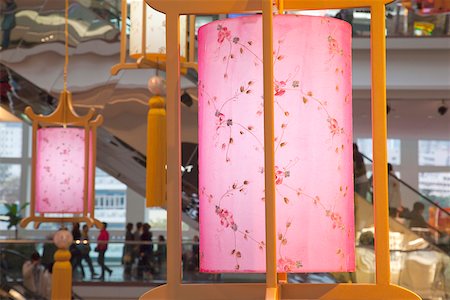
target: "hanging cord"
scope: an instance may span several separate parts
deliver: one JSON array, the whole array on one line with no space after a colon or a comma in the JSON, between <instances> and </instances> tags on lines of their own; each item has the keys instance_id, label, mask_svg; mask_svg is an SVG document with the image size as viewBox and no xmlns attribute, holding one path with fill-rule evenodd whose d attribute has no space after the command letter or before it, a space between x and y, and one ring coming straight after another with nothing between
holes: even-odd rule
<instances>
[{"instance_id":1,"label":"hanging cord","mask_svg":"<svg viewBox=\"0 0 450 300\"><path fill-rule=\"evenodd\" d=\"M63 86L64 91L67 91L67 76L68 72L69 54L69 13L68 15L69 7L69 0L65 0L65 27L64 31L65 37L65 53L64 72L63 78L64 82L64 88Z\"/></svg>"}]
</instances>

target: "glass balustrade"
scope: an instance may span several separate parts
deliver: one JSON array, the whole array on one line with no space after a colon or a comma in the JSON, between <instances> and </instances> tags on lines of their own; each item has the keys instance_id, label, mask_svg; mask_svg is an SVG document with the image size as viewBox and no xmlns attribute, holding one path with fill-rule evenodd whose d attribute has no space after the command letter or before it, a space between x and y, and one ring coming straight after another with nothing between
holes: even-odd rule
<instances>
[{"instance_id":1,"label":"glass balustrade","mask_svg":"<svg viewBox=\"0 0 450 300\"><path fill-rule=\"evenodd\" d=\"M31 47L42 44L55 42L64 43L64 17L63 4L56 1L33 0L24 5L19 1L14 11L15 25L8 33L10 34L10 42L6 48L23 47ZM101 40L109 42L118 42L121 25L121 0L115 0L105 1L101 0L94 0L90 1L71 1L69 12L69 24L70 44L73 48L80 43L92 40ZM450 14L423 15L413 9L407 9L401 1L395 1L387 6L386 21L386 33L388 37L441 37L450 36ZM348 10L330 10L315 12L288 12L295 13L320 14L340 18L352 24L354 37L370 37L370 9L350 9ZM218 14L213 16L198 16L195 26L197 34L198 26L219 18ZM128 29L130 23L129 16L125 22ZM6 31L2 30L1 34L2 38ZM237 15L229 15L234 18Z\"/></svg>"},{"instance_id":2,"label":"glass balustrade","mask_svg":"<svg viewBox=\"0 0 450 300\"><path fill-rule=\"evenodd\" d=\"M404 193L402 198L406 198L411 197L419 200L414 203L423 208L419 214L413 209L404 208L404 210L391 217L391 221L394 221L404 227L404 229L409 229L419 237L423 238L429 243L439 248L445 253L450 254L450 210L446 206L445 197L437 201L423 194L401 179L399 174L389 174L389 180L395 180ZM370 185L367 195L358 195L369 203L373 203L372 176L372 172L371 167L372 159L364 154L362 155L368 168L367 175Z\"/></svg>"},{"instance_id":3,"label":"glass balustrade","mask_svg":"<svg viewBox=\"0 0 450 300\"><path fill-rule=\"evenodd\" d=\"M74 285L94 284L101 285L120 282L132 285L140 284L150 286L156 286L166 282L166 244L155 242L138 242L110 241L105 256L105 263L112 272L106 271L103 279L101 275L101 268L97 261L96 243L76 240L71 247ZM393 231L390 236L391 258L391 282L410 289L416 292L424 298L443 299L450 295L450 257L421 238ZM4 290L13 288L20 291L23 284L22 266L35 250L41 255L40 263L42 271L53 263L53 253L57 250L51 241L36 240L32 241L0 240L0 247L0 285ZM334 283L338 282L375 283L375 256L373 246L373 234L370 228L357 233L356 258L356 271L352 273L309 273L289 274L288 278L289 282L304 283ZM231 273L213 274L199 272L199 259L198 244L185 240L182 245L182 257L183 283L265 282L264 274L235 274Z\"/></svg>"}]
</instances>

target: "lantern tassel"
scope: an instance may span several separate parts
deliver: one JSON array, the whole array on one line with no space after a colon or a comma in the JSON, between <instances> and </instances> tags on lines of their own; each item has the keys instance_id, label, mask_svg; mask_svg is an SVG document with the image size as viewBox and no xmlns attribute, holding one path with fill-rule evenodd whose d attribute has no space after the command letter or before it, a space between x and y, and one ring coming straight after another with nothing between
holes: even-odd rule
<instances>
[{"instance_id":1,"label":"lantern tassel","mask_svg":"<svg viewBox=\"0 0 450 300\"><path fill-rule=\"evenodd\" d=\"M149 101L148 123L147 134L147 156L146 189L146 207L165 207L166 203L166 130L166 120L165 101L163 97L159 96L152 96Z\"/></svg>"}]
</instances>

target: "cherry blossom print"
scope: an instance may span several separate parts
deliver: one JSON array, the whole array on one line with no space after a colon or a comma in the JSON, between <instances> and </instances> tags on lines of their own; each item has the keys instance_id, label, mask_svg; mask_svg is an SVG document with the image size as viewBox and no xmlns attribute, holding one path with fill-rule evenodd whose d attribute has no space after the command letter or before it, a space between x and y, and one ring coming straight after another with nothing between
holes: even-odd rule
<instances>
[{"instance_id":1,"label":"cherry blossom print","mask_svg":"<svg viewBox=\"0 0 450 300\"><path fill-rule=\"evenodd\" d=\"M231 35L231 33L228 29L228 28L221 25L218 25L217 28L218 32L217 41L219 43L223 43L225 39L229 40Z\"/></svg>"},{"instance_id":2,"label":"cherry blossom print","mask_svg":"<svg viewBox=\"0 0 450 300\"><path fill-rule=\"evenodd\" d=\"M339 127L339 125L336 119L332 118L328 118L327 120L329 124L329 128L332 135L333 136L337 135L338 134L343 133L343 129Z\"/></svg>"},{"instance_id":3,"label":"cherry blossom print","mask_svg":"<svg viewBox=\"0 0 450 300\"><path fill-rule=\"evenodd\" d=\"M234 221L232 213L230 213L230 211L226 209L224 209L218 206L216 206L216 213L219 217L220 221L220 224L225 227L230 227L234 230L237 230L237 226Z\"/></svg>"},{"instance_id":4,"label":"cherry blossom print","mask_svg":"<svg viewBox=\"0 0 450 300\"><path fill-rule=\"evenodd\" d=\"M274 15L273 52L274 147L275 163L273 168L266 166L264 157L266 137L264 125L265 113L264 79L261 25L261 16L256 15L213 22L200 28L198 37L199 77L199 133L200 247L201 258L200 269L207 272L265 272L265 211L266 197L265 170L274 172L276 214L276 259L278 272L310 272L351 271L354 267L353 193L351 188L353 179L351 106L351 30L347 23L333 18L283 15ZM313 32L303 28L314 28Z\"/></svg>"},{"instance_id":5,"label":"cherry blossom print","mask_svg":"<svg viewBox=\"0 0 450 300\"><path fill-rule=\"evenodd\" d=\"M283 183L283 180L285 176L285 172L282 170L277 166L275 166L275 181L276 185L279 185Z\"/></svg>"},{"instance_id":6,"label":"cherry blossom print","mask_svg":"<svg viewBox=\"0 0 450 300\"><path fill-rule=\"evenodd\" d=\"M286 82L282 81L275 81L274 84L274 95L277 96L281 96L285 94L286 90L285 91Z\"/></svg>"},{"instance_id":7,"label":"cherry blossom print","mask_svg":"<svg viewBox=\"0 0 450 300\"><path fill-rule=\"evenodd\" d=\"M289 258L280 258L277 260L277 264L278 270L280 270L282 272L290 273L296 270L297 269L301 269L302 265L301 261L295 261Z\"/></svg>"},{"instance_id":8,"label":"cherry blossom print","mask_svg":"<svg viewBox=\"0 0 450 300\"><path fill-rule=\"evenodd\" d=\"M85 131L83 128L64 128L51 127L47 128L41 128L37 130L36 153L36 192L35 196L36 206L36 211L40 213L79 213L83 212L84 201L85 151L85 145L84 141Z\"/></svg>"}]
</instances>

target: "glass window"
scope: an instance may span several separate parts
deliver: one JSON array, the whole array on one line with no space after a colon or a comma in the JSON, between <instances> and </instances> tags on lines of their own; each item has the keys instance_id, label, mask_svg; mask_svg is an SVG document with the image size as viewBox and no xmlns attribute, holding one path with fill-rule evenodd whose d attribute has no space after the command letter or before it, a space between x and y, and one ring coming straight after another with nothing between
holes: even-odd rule
<instances>
[{"instance_id":1,"label":"glass window","mask_svg":"<svg viewBox=\"0 0 450 300\"><path fill-rule=\"evenodd\" d=\"M450 141L440 140L418 140L419 153L419 166L450 166Z\"/></svg>"},{"instance_id":2,"label":"glass window","mask_svg":"<svg viewBox=\"0 0 450 300\"><path fill-rule=\"evenodd\" d=\"M399 171L395 171L394 169L394 175L399 179L401 179L401 173ZM367 172L367 176L368 178L372 178L373 174L372 170L368 170Z\"/></svg>"},{"instance_id":3,"label":"glass window","mask_svg":"<svg viewBox=\"0 0 450 300\"><path fill-rule=\"evenodd\" d=\"M96 199L99 199L99 205L96 205L95 210L95 217L101 221L108 223L108 228L115 229L123 229L126 221L126 211L124 206L117 205L117 199L123 198L126 204L126 194L127 186L119 181L102 170L98 168L96 170Z\"/></svg>"},{"instance_id":4,"label":"glass window","mask_svg":"<svg viewBox=\"0 0 450 300\"><path fill-rule=\"evenodd\" d=\"M198 35L198 29L202 26L207 24L217 19L217 16L212 16L204 15L202 16L196 16L195 21L195 35Z\"/></svg>"},{"instance_id":5,"label":"glass window","mask_svg":"<svg viewBox=\"0 0 450 300\"><path fill-rule=\"evenodd\" d=\"M22 123L18 122L0 122L0 157L7 158L18 158L22 157L22 134L23 130Z\"/></svg>"},{"instance_id":6,"label":"glass window","mask_svg":"<svg viewBox=\"0 0 450 300\"><path fill-rule=\"evenodd\" d=\"M151 226L152 230L157 231L166 231L167 229L167 211L164 209L156 207L152 207L154 208L148 208L147 211L147 221ZM189 226L184 222L182 222L182 231L187 231L189 230Z\"/></svg>"},{"instance_id":7,"label":"glass window","mask_svg":"<svg viewBox=\"0 0 450 300\"><path fill-rule=\"evenodd\" d=\"M19 205L20 201L20 187L21 173L21 169L20 165L16 164L0 164L0 215L7 213L6 209L5 204L15 203ZM0 230L7 230L8 222L0 222Z\"/></svg>"},{"instance_id":8,"label":"glass window","mask_svg":"<svg viewBox=\"0 0 450 300\"><path fill-rule=\"evenodd\" d=\"M450 172L420 172L419 175L419 188L422 193L429 197L434 201L444 207L450 207Z\"/></svg>"},{"instance_id":9,"label":"glass window","mask_svg":"<svg viewBox=\"0 0 450 300\"><path fill-rule=\"evenodd\" d=\"M14 203L20 201L20 194L21 166L18 164L0 164L0 203Z\"/></svg>"},{"instance_id":10,"label":"glass window","mask_svg":"<svg viewBox=\"0 0 450 300\"><path fill-rule=\"evenodd\" d=\"M26 126L26 129L24 134L26 134L28 138L28 150L24 150L27 151L28 151L28 158L31 158L32 156L32 126L26 123L24 123L24 126Z\"/></svg>"},{"instance_id":11,"label":"glass window","mask_svg":"<svg viewBox=\"0 0 450 300\"><path fill-rule=\"evenodd\" d=\"M389 139L387 140L388 162L394 165L400 165L401 163L401 141L398 139ZM357 139L357 143L359 151L363 154L373 159L372 146L372 139L370 138L365 138L363 139Z\"/></svg>"}]
</instances>

